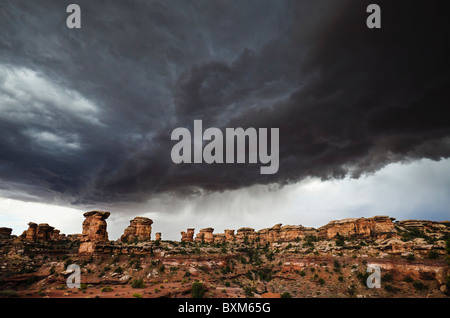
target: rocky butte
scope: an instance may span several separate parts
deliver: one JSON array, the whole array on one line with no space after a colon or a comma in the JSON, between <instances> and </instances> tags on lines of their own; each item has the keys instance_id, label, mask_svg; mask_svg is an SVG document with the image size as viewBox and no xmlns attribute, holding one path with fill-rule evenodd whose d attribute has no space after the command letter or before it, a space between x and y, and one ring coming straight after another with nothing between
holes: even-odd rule
<instances>
[{"instance_id":1,"label":"rocky butte","mask_svg":"<svg viewBox=\"0 0 450 318\"><path fill-rule=\"evenodd\" d=\"M151 232L152 228L151 226L153 222L151 219L144 217L136 217L130 221L130 225L126 228L123 234L120 239L123 242L140 242L138 241L145 242L151 240Z\"/></svg>"}]
</instances>

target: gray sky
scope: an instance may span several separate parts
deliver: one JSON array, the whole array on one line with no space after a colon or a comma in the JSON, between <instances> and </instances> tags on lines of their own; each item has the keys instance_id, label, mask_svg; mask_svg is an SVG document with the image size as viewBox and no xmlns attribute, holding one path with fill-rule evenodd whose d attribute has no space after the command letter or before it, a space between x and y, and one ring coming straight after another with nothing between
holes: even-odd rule
<instances>
[{"instance_id":1,"label":"gray sky","mask_svg":"<svg viewBox=\"0 0 450 318\"><path fill-rule=\"evenodd\" d=\"M177 233L185 228L213 226L219 231L227 227L253 226L257 229L279 223L318 226L336 218L380 214L420 218L448 219L448 158L450 154L450 127L447 115L449 78L445 7L443 2L427 7L425 1L407 5L378 1L382 9L382 30L370 30L365 26L367 1L218 1L77 1L82 11L82 29L68 29L65 24L68 1L39 0L35 1L7 0L0 3L0 212L2 225L22 230L28 221L48 222L66 232L81 228L81 210L106 209L113 213L109 220L111 236L117 238L132 217L145 214L155 219L154 229L178 240ZM170 158L172 130L178 127L193 128L193 119L202 119L204 127L275 127L280 129L280 169L275 175L260 175L259 164L175 165Z\"/></svg>"}]
</instances>

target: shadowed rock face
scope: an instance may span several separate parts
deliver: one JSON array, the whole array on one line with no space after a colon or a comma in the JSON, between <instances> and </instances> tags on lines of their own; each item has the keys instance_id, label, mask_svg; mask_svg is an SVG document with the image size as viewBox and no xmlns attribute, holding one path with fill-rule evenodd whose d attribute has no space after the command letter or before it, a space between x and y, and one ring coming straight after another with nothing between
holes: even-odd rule
<instances>
[{"instance_id":1,"label":"shadowed rock face","mask_svg":"<svg viewBox=\"0 0 450 318\"><path fill-rule=\"evenodd\" d=\"M7 238L11 236L12 230L11 228L1 227L0 230L0 238Z\"/></svg>"},{"instance_id":2,"label":"shadowed rock face","mask_svg":"<svg viewBox=\"0 0 450 318\"><path fill-rule=\"evenodd\" d=\"M151 226L154 222L150 219L145 217L136 217L130 221L130 225L125 229L124 233L121 237L120 240L124 242L141 241L151 241L151 230L152 230Z\"/></svg>"},{"instance_id":3,"label":"shadowed rock face","mask_svg":"<svg viewBox=\"0 0 450 318\"><path fill-rule=\"evenodd\" d=\"M161 235L163 235L159 232L157 233L155 233L155 241L160 241L161 239Z\"/></svg>"}]
</instances>

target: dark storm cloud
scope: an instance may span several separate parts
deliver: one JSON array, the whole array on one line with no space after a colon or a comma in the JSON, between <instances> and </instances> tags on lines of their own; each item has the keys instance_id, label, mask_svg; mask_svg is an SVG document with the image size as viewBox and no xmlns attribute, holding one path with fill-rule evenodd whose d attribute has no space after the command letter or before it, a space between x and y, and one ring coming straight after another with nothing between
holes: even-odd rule
<instances>
[{"instance_id":1,"label":"dark storm cloud","mask_svg":"<svg viewBox=\"0 0 450 318\"><path fill-rule=\"evenodd\" d=\"M31 194L43 200L61 200L77 204L139 201L159 192L197 193L235 189L256 184L295 182L307 176L317 176L327 179L372 172L391 162L423 158L437 159L450 156L450 125L444 116L448 101L447 38L444 0L426 6L425 1L401 3L378 2L382 8L382 30L370 30L365 27L367 1L218 1L77 1L82 9L82 30L68 30L65 25L65 8L72 1L3 1L0 5L0 154L1 190ZM259 165L174 165L170 157L170 132L177 127L192 128L194 119L202 119L205 127L280 127L280 169L276 175L259 175Z\"/></svg>"}]
</instances>

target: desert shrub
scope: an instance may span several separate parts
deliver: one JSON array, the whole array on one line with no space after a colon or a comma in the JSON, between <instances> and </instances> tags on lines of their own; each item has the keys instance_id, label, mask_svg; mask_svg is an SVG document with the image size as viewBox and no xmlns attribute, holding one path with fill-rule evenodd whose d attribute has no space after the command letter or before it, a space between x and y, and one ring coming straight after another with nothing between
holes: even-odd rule
<instances>
[{"instance_id":1,"label":"desert shrub","mask_svg":"<svg viewBox=\"0 0 450 318\"><path fill-rule=\"evenodd\" d=\"M191 292L192 298L201 298L203 297L205 293L205 289L202 282L197 281L193 283L192 286Z\"/></svg>"},{"instance_id":2,"label":"desert shrub","mask_svg":"<svg viewBox=\"0 0 450 318\"><path fill-rule=\"evenodd\" d=\"M349 286L347 290L347 291L351 296L355 296L354 295L356 291L356 286L353 284Z\"/></svg>"},{"instance_id":3,"label":"desert shrub","mask_svg":"<svg viewBox=\"0 0 450 318\"><path fill-rule=\"evenodd\" d=\"M123 273L123 268L119 266L117 266L114 270L114 272L119 274Z\"/></svg>"},{"instance_id":4,"label":"desert shrub","mask_svg":"<svg viewBox=\"0 0 450 318\"><path fill-rule=\"evenodd\" d=\"M338 279L340 282L343 282L344 279L343 276L339 276Z\"/></svg>"},{"instance_id":5,"label":"desert shrub","mask_svg":"<svg viewBox=\"0 0 450 318\"><path fill-rule=\"evenodd\" d=\"M300 271L300 276L303 277L306 275L305 271L301 270L303 271Z\"/></svg>"},{"instance_id":6,"label":"desert shrub","mask_svg":"<svg viewBox=\"0 0 450 318\"><path fill-rule=\"evenodd\" d=\"M415 259L415 255L412 253L411 253L405 258L409 261L414 261Z\"/></svg>"},{"instance_id":7,"label":"desert shrub","mask_svg":"<svg viewBox=\"0 0 450 318\"><path fill-rule=\"evenodd\" d=\"M133 279L131 282L132 289L133 288L144 288L145 286L144 282L142 278L137 278L139 279Z\"/></svg>"},{"instance_id":8,"label":"desert shrub","mask_svg":"<svg viewBox=\"0 0 450 318\"><path fill-rule=\"evenodd\" d=\"M440 256L439 255L436 251L432 250L428 253L428 256L427 254L428 259L436 259Z\"/></svg>"},{"instance_id":9,"label":"desert shrub","mask_svg":"<svg viewBox=\"0 0 450 318\"><path fill-rule=\"evenodd\" d=\"M248 286L247 285L244 289L244 293L246 297L253 297L254 295L254 289Z\"/></svg>"},{"instance_id":10,"label":"desert shrub","mask_svg":"<svg viewBox=\"0 0 450 318\"><path fill-rule=\"evenodd\" d=\"M335 237L335 242L337 246L343 246L345 245L345 241L343 237L338 233L337 233Z\"/></svg>"},{"instance_id":11,"label":"desert shrub","mask_svg":"<svg viewBox=\"0 0 450 318\"><path fill-rule=\"evenodd\" d=\"M107 286L105 288L104 286L101 290L101 292L112 292L113 290L111 287Z\"/></svg>"},{"instance_id":12,"label":"desert shrub","mask_svg":"<svg viewBox=\"0 0 450 318\"><path fill-rule=\"evenodd\" d=\"M325 285L325 282L323 278L319 278L318 282L321 286Z\"/></svg>"},{"instance_id":13,"label":"desert shrub","mask_svg":"<svg viewBox=\"0 0 450 318\"><path fill-rule=\"evenodd\" d=\"M406 276L404 279L405 282L412 283L414 281L410 276Z\"/></svg>"},{"instance_id":14,"label":"desert shrub","mask_svg":"<svg viewBox=\"0 0 450 318\"><path fill-rule=\"evenodd\" d=\"M12 290L2 290L4 291L0 291L0 297L9 298L18 297L18 295L16 291Z\"/></svg>"},{"instance_id":15,"label":"desert shrub","mask_svg":"<svg viewBox=\"0 0 450 318\"><path fill-rule=\"evenodd\" d=\"M391 273L387 273L382 276L382 281L386 283L392 282L393 280L393 275Z\"/></svg>"},{"instance_id":16,"label":"desert shrub","mask_svg":"<svg viewBox=\"0 0 450 318\"><path fill-rule=\"evenodd\" d=\"M389 284L384 284L384 289L389 292L392 293L398 293L396 292L400 291L400 289Z\"/></svg>"},{"instance_id":17,"label":"desert shrub","mask_svg":"<svg viewBox=\"0 0 450 318\"><path fill-rule=\"evenodd\" d=\"M136 298L142 298L142 294L136 293L135 292L132 296Z\"/></svg>"},{"instance_id":18,"label":"desert shrub","mask_svg":"<svg viewBox=\"0 0 450 318\"><path fill-rule=\"evenodd\" d=\"M230 287L231 285L231 284L228 280L227 283L226 281L224 285L227 287Z\"/></svg>"},{"instance_id":19,"label":"desert shrub","mask_svg":"<svg viewBox=\"0 0 450 318\"><path fill-rule=\"evenodd\" d=\"M420 281L416 281L413 283L413 287L417 290L419 291L428 289L428 286L424 284Z\"/></svg>"},{"instance_id":20,"label":"desert shrub","mask_svg":"<svg viewBox=\"0 0 450 318\"><path fill-rule=\"evenodd\" d=\"M292 297L290 293L288 292L283 292L285 293L281 294L281 298L291 298Z\"/></svg>"},{"instance_id":21,"label":"desert shrub","mask_svg":"<svg viewBox=\"0 0 450 318\"><path fill-rule=\"evenodd\" d=\"M367 287L367 278L368 278L370 274L368 273L364 273L358 272L357 274L357 278L360 280L361 284Z\"/></svg>"}]
</instances>

